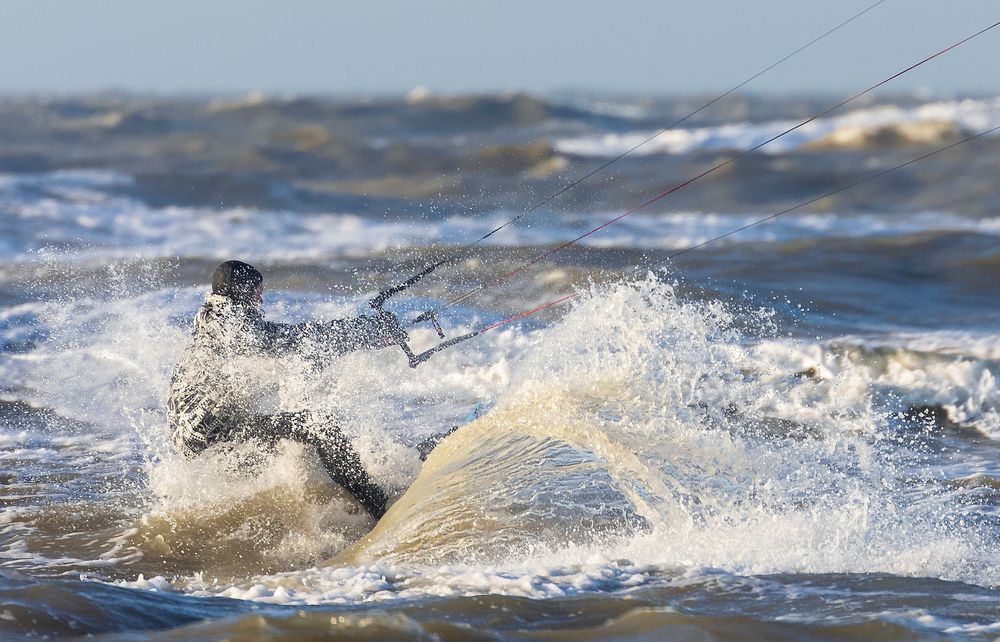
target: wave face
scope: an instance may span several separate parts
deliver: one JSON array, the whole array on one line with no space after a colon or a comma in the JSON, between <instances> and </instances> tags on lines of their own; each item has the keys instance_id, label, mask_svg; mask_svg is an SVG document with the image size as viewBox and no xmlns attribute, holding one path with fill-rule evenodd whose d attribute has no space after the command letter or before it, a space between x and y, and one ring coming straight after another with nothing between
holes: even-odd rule
<instances>
[{"instance_id":1,"label":"wave face","mask_svg":"<svg viewBox=\"0 0 1000 642\"><path fill-rule=\"evenodd\" d=\"M774 213L790 203L925 151L992 118L996 100L888 99L820 123L797 143L746 159L707 188L639 213L440 313L444 332L456 336L575 291L574 303L509 324L442 352L412 370L399 349L359 352L320 365L296 355L246 366L274 383L271 401L280 411L310 410L334 417L394 504L378 524L327 477L311 449L288 442L266 452L245 445L188 460L174 452L163 414L170 378L218 261L246 259L264 271L266 318L289 322L363 314L371 294L498 227L586 164L590 152L567 150L562 143L657 130L683 102L507 96L455 99L418 95L407 102L253 98L232 102L82 98L5 105L20 130L16 151L0 150L0 612L0 636L115 634L131 639L310 636L452 639L665 637L991 639L1000 623L1000 470L994 455L1000 435L1000 266L995 183L984 170L996 141L987 138L885 183L770 222L671 260L671 255ZM739 105L694 122L682 147L662 140L600 181L505 228L391 303L392 310L410 317L509 271L635 205L668 174L684 175L823 101L739 98ZM458 425L422 463L414 445ZM438 341L430 327L410 331L415 349Z\"/></svg>"}]
</instances>

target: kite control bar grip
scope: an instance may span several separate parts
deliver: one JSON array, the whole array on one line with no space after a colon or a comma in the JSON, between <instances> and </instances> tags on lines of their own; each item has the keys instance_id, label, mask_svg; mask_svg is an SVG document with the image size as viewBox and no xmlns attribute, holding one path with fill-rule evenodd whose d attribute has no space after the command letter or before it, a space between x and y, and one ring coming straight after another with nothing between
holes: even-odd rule
<instances>
[{"instance_id":1,"label":"kite control bar grip","mask_svg":"<svg viewBox=\"0 0 1000 642\"><path fill-rule=\"evenodd\" d=\"M414 353L408 344L408 337L395 315L383 309L385 301L415 284L445 262L443 260L431 265L422 271L412 276L401 284L388 288L369 301L369 306L386 322L392 341L403 350L407 357L411 368L415 368L421 363L427 360L432 354L477 335L478 331L445 341L430 349L418 354ZM433 312L429 311L419 316L418 321L430 320L439 338L444 339L445 335L441 326Z\"/></svg>"},{"instance_id":2,"label":"kite control bar grip","mask_svg":"<svg viewBox=\"0 0 1000 642\"><path fill-rule=\"evenodd\" d=\"M418 365L426 360L435 353L479 335L480 331L475 331L470 333L463 335L444 341L433 347L425 351L418 354L413 354L408 347L404 346L404 351L406 351L410 361L410 365L413 369Z\"/></svg>"}]
</instances>

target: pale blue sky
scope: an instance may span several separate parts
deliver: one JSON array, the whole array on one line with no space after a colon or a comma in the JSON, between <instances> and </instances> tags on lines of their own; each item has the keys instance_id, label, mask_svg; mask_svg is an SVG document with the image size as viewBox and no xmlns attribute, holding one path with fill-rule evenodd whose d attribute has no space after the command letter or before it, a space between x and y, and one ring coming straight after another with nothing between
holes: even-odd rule
<instances>
[{"instance_id":1,"label":"pale blue sky","mask_svg":"<svg viewBox=\"0 0 1000 642\"><path fill-rule=\"evenodd\" d=\"M421 85L438 92L581 89L633 91L654 94L724 90L875 1L871 0L690 0L682 2L645 0L426 1L404 0L357 2L222 0L115 0L97 1L3 0L0 4L0 92L66 92L108 89L167 92L222 92L343 93L402 92ZM863 87L1000 19L999 0L888 0L861 19L746 88L762 92L842 92ZM945 93L965 91L1000 94L1000 27L893 84L887 90L927 89Z\"/></svg>"}]
</instances>

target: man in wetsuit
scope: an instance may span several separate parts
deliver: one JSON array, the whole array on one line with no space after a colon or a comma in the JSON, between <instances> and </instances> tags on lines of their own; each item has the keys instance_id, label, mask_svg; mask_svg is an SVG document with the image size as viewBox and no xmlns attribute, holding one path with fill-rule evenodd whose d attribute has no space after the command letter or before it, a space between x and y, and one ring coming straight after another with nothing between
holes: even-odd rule
<instances>
[{"instance_id":1,"label":"man in wetsuit","mask_svg":"<svg viewBox=\"0 0 1000 642\"><path fill-rule=\"evenodd\" d=\"M185 351L173 374L167 414L178 450L191 457L216 444L253 441L272 446L284 438L315 447L326 470L333 480L351 492L376 520L384 514L388 495L370 479L351 443L336 426L308 412L270 414L260 410L261 402L278 388L275 380L260 382L259 371L269 371L260 361L294 353L310 359L323 359L361 349L385 348L406 335L395 316L363 316L335 321L283 324L265 321L261 310L263 277L254 267L239 261L225 261L215 270L211 290L194 321L193 342Z\"/></svg>"}]
</instances>

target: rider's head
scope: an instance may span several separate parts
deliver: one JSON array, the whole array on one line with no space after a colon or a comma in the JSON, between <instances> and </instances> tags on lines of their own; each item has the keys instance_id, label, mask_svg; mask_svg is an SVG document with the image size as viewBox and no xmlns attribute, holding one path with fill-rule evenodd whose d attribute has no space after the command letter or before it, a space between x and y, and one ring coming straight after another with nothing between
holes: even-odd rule
<instances>
[{"instance_id":1,"label":"rider's head","mask_svg":"<svg viewBox=\"0 0 1000 642\"><path fill-rule=\"evenodd\" d=\"M263 276L256 268L244 262L233 260L229 260L219 265L213 274L212 285L213 294L225 296L234 302L246 305L256 305L260 303L263 287Z\"/></svg>"}]
</instances>

